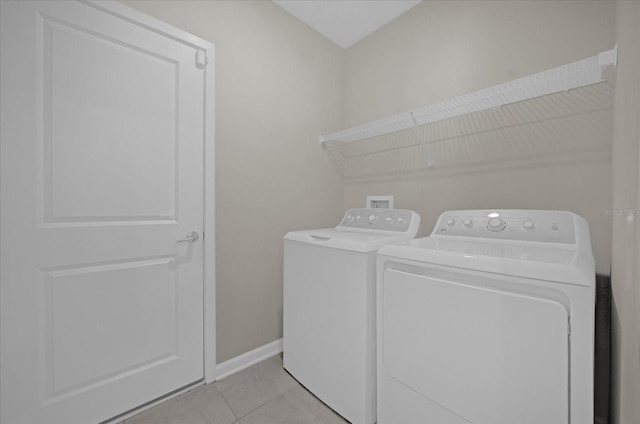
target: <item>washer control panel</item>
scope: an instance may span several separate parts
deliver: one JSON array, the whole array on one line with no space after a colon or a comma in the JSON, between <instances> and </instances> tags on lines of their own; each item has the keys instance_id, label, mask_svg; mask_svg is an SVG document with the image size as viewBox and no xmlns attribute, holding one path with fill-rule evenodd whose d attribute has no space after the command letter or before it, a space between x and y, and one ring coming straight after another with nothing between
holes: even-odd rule
<instances>
[{"instance_id":1,"label":"washer control panel","mask_svg":"<svg viewBox=\"0 0 640 424\"><path fill-rule=\"evenodd\" d=\"M555 211L527 210L468 210L466 211L449 211L442 214L438 220L432 235L444 235L517 240L575 244L575 227L574 216L571 212Z\"/></svg>"},{"instance_id":2,"label":"washer control panel","mask_svg":"<svg viewBox=\"0 0 640 424\"><path fill-rule=\"evenodd\" d=\"M386 231L392 231L402 233L413 231L415 226L416 231L420 220L419 215L412 211L399 209L365 208L349 209L338 227L344 229L360 229Z\"/></svg>"}]
</instances>

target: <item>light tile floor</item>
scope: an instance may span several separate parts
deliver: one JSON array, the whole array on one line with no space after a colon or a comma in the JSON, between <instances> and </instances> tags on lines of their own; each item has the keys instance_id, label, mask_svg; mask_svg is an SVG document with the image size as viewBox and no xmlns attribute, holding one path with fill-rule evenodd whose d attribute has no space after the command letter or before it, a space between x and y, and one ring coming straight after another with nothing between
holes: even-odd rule
<instances>
[{"instance_id":1,"label":"light tile floor","mask_svg":"<svg viewBox=\"0 0 640 424\"><path fill-rule=\"evenodd\" d=\"M277 355L217 382L196 388L127 420L122 424L346 424L345 420L312 395L283 369L281 355Z\"/></svg>"}]
</instances>

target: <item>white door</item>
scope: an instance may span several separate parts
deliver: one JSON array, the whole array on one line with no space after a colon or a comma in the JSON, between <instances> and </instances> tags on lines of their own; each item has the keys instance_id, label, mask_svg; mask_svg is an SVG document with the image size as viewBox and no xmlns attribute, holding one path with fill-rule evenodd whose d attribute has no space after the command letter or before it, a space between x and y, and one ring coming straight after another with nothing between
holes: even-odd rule
<instances>
[{"instance_id":1,"label":"white door","mask_svg":"<svg viewBox=\"0 0 640 424\"><path fill-rule=\"evenodd\" d=\"M203 235L203 136L204 68L202 50L100 9L99 5L76 2L1 2L1 110L1 320L2 424L98 423L203 378L203 240L180 242L191 230Z\"/></svg>"}]
</instances>

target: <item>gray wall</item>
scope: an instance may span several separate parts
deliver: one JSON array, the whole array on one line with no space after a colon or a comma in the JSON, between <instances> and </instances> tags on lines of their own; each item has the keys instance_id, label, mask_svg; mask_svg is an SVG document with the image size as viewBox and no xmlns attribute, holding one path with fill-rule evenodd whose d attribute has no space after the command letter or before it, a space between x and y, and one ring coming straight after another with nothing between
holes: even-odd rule
<instances>
[{"instance_id":1,"label":"gray wall","mask_svg":"<svg viewBox=\"0 0 640 424\"><path fill-rule=\"evenodd\" d=\"M619 45L619 63L617 71L615 113L613 139L613 207L620 211L631 211L613 217L613 251L612 270L613 310L612 316L613 336L613 398L614 424L640 423L640 336L640 218L637 214L640 206L640 2L617 1L616 40Z\"/></svg>"},{"instance_id":2,"label":"gray wall","mask_svg":"<svg viewBox=\"0 0 640 424\"><path fill-rule=\"evenodd\" d=\"M216 50L216 127L217 361L222 362L282 337L282 236L292 229L333 226L342 216L342 185L318 142L318 134L338 129L343 126L344 51L270 1L125 1L127 5L214 43Z\"/></svg>"},{"instance_id":3,"label":"gray wall","mask_svg":"<svg viewBox=\"0 0 640 424\"><path fill-rule=\"evenodd\" d=\"M615 3L607 1L525 2L453 1L449 2L428 1L419 5L347 50L346 69L345 124L352 126L448 99L595 55L614 46ZM609 274L611 241L610 234L610 218L602 215L602 209L611 207L611 135L606 131L602 133L584 133L585 138L600 138L585 141L585 145L605 144L605 148L596 155L586 155L578 144L574 153L560 158L545 154L544 147L523 166L504 166L476 167L454 166L441 173L436 154L433 171L414 176L375 179L345 184L344 207L363 206L367 195L395 195L395 207L414 209L423 216L419 235L428 235L438 215L445 210L487 208L556 209L573 211L589 221L598 272ZM537 139L535 131L522 131L517 142L528 146L544 145L545 140ZM502 147L488 135L478 142L485 143L487 153ZM570 122L557 124L567 135L575 135L580 129ZM447 157L448 162L455 163L455 158ZM455 141L448 145L456 149Z\"/></svg>"}]
</instances>

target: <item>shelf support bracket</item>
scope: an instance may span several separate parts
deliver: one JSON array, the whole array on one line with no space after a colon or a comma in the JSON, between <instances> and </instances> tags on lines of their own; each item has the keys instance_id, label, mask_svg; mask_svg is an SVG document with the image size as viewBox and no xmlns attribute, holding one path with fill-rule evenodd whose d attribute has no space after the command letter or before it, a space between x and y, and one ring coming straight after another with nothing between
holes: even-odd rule
<instances>
[{"instance_id":1,"label":"shelf support bracket","mask_svg":"<svg viewBox=\"0 0 640 424\"><path fill-rule=\"evenodd\" d=\"M416 119L414 111L410 111L410 115L412 120L416 136L422 147L423 152L427 160L427 167L429 168L433 167L433 158L426 142L425 127L424 125L418 125L417 119Z\"/></svg>"}]
</instances>

